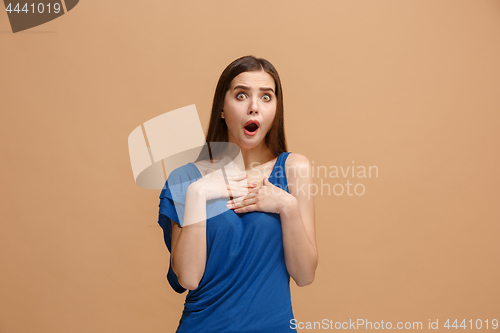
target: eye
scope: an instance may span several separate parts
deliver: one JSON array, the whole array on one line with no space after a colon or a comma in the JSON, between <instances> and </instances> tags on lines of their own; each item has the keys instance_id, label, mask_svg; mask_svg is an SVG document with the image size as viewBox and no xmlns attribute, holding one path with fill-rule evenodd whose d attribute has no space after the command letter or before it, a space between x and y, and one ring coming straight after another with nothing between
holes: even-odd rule
<instances>
[{"instance_id":1,"label":"eye","mask_svg":"<svg viewBox=\"0 0 500 333\"><path fill-rule=\"evenodd\" d=\"M266 94L267 95L265 95L262 97L264 101L270 101L271 99L271 97L270 96Z\"/></svg>"},{"instance_id":2,"label":"eye","mask_svg":"<svg viewBox=\"0 0 500 333\"><path fill-rule=\"evenodd\" d=\"M236 99L241 100L245 99L246 95L245 97L245 94L241 93L239 93L236 95Z\"/></svg>"}]
</instances>

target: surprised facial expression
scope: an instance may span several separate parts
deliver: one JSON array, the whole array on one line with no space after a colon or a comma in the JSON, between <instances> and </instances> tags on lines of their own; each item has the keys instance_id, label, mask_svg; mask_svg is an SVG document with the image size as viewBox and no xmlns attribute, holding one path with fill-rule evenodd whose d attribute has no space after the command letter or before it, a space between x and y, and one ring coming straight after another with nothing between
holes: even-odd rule
<instances>
[{"instance_id":1,"label":"surprised facial expression","mask_svg":"<svg viewBox=\"0 0 500 333\"><path fill-rule=\"evenodd\" d=\"M273 124L273 122L276 112L277 101L275 93L275 85L273 77L264 71L252 71L241 73L232 80L231 85L225 96L223 113L228 129L229 141L237 144L241 147L247 149L253 148L260 144Z\"/></svg>"}]
</instances>

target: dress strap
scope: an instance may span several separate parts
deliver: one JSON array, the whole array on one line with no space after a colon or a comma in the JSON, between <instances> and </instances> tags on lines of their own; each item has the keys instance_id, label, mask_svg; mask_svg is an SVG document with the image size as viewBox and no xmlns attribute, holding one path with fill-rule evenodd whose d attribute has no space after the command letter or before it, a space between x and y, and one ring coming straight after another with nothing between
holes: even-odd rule
<instances>
[{"instance_id":1,"label":"dress strap","mask_svg":"<svg viewBox=\"0 0 500 333\"><path fill-rule=\"evenodd\" d=\"M282 152L278 157L276 164L277 165L281 166L283 169L284 170L286 160L288 156L291 152Z\"/></svg>"},{"instance_id":2,"label":"dress strap","mask_svg":"<svg viewBox=\"0 0 500 333\"><path fill-rule=\"evenodd\" d=\"M286 176L285 163L288 156L291 152L282 152L278 157L269 181L275 185L288 192L288 184Z\"/></svg>"}]
</instances>

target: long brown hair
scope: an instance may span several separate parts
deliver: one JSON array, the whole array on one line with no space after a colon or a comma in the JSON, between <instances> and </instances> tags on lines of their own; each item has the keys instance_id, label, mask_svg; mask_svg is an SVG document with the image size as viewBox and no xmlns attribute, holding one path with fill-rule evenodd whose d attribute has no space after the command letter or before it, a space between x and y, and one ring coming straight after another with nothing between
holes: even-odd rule
<instances>
[{"instance_id":1,"label":"long brown hair","mask_svg":"<svg viewBox=\"0 0 500 333\"><path fill-rule=\"evenodd\" d=\"M277 71L273 65L268 61L262 58L257 58L251 55L239 58L235 60L225 68L220 77L217 84L214 96L208 131L205 140L208 146L205 146L197 160L212 159L218 152L210 148L210 142L228 142L228 130L226 122L221 117L221 113L224 105L225 95L230 88L231 82L235 77L243 72L254 71L264 71L270 75L274 79L277 102L276 111L272 127L265 136L265 143L271 152L275 157L283 152L287 152L287 148L284 129L284 116L283 93L280 79ZM225 145L217 145L217 147L222 147Z\"/></svg>"}]
</instances>

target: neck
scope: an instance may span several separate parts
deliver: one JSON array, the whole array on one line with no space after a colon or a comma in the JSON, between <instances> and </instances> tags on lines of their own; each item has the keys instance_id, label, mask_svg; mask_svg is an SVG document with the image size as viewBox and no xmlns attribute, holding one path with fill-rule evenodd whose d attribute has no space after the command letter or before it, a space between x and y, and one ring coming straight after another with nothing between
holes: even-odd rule
<instances>
[{"instance_id":1,"label":"neck","mask_svg":"<svg viewBox=\"0 0 500 333\"><path fill-rule=\"evenodd\" d=\"M244 162L246 171L250 170L260 165L268 162L274 159L275 157L268 148L265 144L264 139L255 147L247 149L240 146L240 148Z\"/></svg>"}]
</instances>

